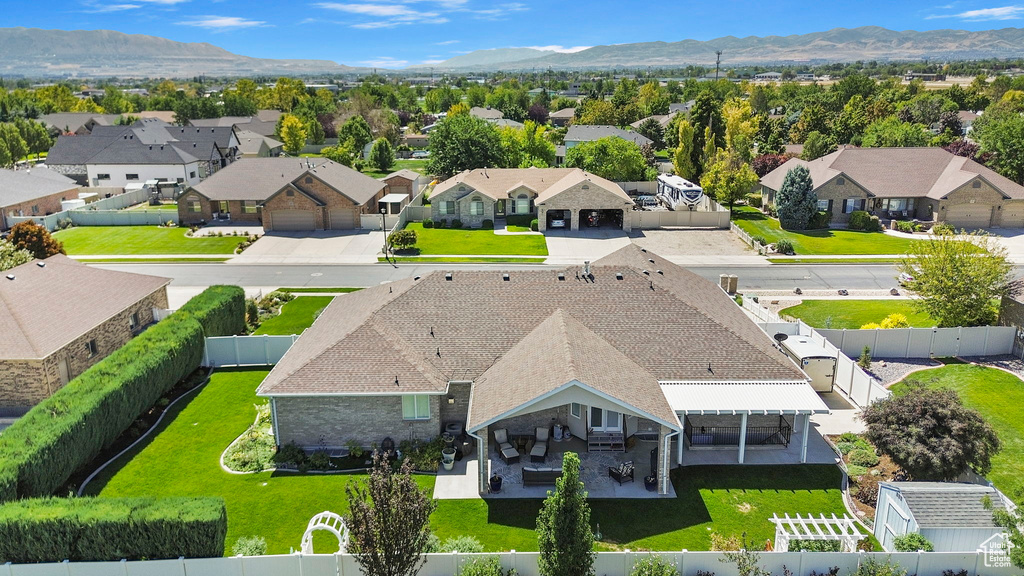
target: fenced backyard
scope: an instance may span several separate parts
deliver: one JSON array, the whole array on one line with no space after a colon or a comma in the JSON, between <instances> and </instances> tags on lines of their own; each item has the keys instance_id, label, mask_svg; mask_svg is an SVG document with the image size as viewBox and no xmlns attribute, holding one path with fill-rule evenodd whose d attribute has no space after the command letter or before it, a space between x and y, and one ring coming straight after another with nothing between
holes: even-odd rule
<instances>
[{"instance_id":1,"label":"fenced backyard","mask_svg":"<svg viewBox=\"0 0 1024 576\"><path fill-rule=\"evenodd\" d=\"M33 221L44 226L51 231L56 230L61 221L70 220L74 226L122 226L163 225L169 220L177 222L177 213L167 210L123 210L127 208L148 201L151 193L148 189L140 189L121 193L89 203L84 206L43 216L9 217L11 225L24 221ZM83 188L82 191L92 191L96 189Z\"/></svg>"},{"instance_id":2,"label":"fenced backyard","mask_svg":"<svg viewBox=\"0 0 1024 576\"><path fill-rule=\"evenodd\" d=\"M279 361L298 338L298 335L254 335L250 336L234 336L212 337L206 338L202 365L208 367L272 366Z\"/></svg>"}]
</instances>

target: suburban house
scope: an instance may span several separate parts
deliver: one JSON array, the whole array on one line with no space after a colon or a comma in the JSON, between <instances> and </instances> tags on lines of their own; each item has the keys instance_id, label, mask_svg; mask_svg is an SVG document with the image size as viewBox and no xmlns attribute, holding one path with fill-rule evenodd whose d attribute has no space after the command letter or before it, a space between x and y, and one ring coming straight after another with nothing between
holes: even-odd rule
<instances>
[{"instance_id":1,"label":"suburban house","mask_svg":"<svg viewBox=\"0 0 1024 576\"><path fill-rule=\"evenodd\" d=\"M965 483L943 482L880 482L879 489L874 534L885 550L892 552L895 538L910 533L919 533L933 544L935 552L973 552L980 549L990 538L1006 531L993 521L993 511L1006 509L1002 495L992 486Z\"/></svg>"},{"instance_id":2,"label":"suburban house","mask_svg":"<svg viewBox=\"0 0 1024 576\"><path fill-rule=\"evenodd\" d=\"M913 148L843 148L813 161L793 158L760 179L763 202L766 206L774 203L776 194L789 170L797 166L806 166L810 173L820 209L832 211L832 223L845 223L854 210L865 210L885 221L892 219L911 219L946 222L957 228L972 230L993 227L1024 228L1024 187L970 159L955 155L939 147Z\"/></svg>"},{"instance_id":3,"label":"suburban house","mask_svg":"<svg viewBox=\"0 0 1024 576\"><path fill-rule=\"evenodd\" d=\"M235 130L239 145L239 153L242 158L265 157L276 157L281 155L283 148L283 143L273 138L256 133L249 130Z\"/></svg>"},{"instance_id":4,"label":"suburban house","mask_svg":"<svg viewBox=\"0 0 1024 576\"><path fill-rule=\"evenodd\" d=\"M129 126L95 126L88 135L60 136L48 153L47 166L54 171L67 176L84 185L112 187L121 187L150 180L158 180L193 185L234 161L238 154L238 141L233 128L200 128L169 125L158 119L146 119Z\"/></svg>"},{"instance_id":5,"label":"suburban house","mask_svg":"<svg viewBox=\"0 0 1024 576\"><path fill-rule=\"evenodd\" d=\"M822 452L833 462L835 455L808 423L811 414L829 412L804 375L716 284L631 244L591 264L559 270L440 271L375 286L335 300L301 336L260 385L256 394L270 399L275 441L312 449L434 438L444 431L466 432L463 457L476 458L479 492L487 492L489 475L502 465L506 476L520 474L520 438L528 434L538 437L529 459L546 461L549 431L559 443L551 449L624 460L642 454L644 469L650 455L655 462L650 475L660 495L673 494L668 472L675 466L709 461L738 464L765 461L800 463ZM483 310L497 311L500 329L480 315Z\"/></svg>"},{"instance_id":6,"label":"suburban house","mask_svg":"<svg viewBox=\"0 0 1024 576\"><path fill-rule=\"evenodd\" d=\"M557 111L554 111L549 114L549 122L556 127L561 127L567 125L575 116L575 108L564 108Z\"/></svg>"},{"instance_id":7,"label":"suburban house","mask_svg":"<svg viewBox=\"0 0 1024 576\"><path fill-rule=\"evenodd\" d=\"M672 115L680 112L687 113L691 110L695 103L695 100L692 99L682 103L671 103L669 106L669 114Z\"/></svg>"},{"instance_id":8,"label":"suburban house","mask_svg":"<svg viewBox=\"0 0 1024 576\"><path fill-rule=\"evenodd\" d=\"M629 125L635 130L640 128L647 120L653 119L658 122L662 129L667 128L675 113L671 113L663 115L654 115L643 118Z\"/></svg>"},{"instance_id":9,"label":"suburban house","mask_svg":"<svg viewBox=\"0 0 1024 576\"><path fill-rule=\"evenodd\" d=\"M504 113L495 108L487 107L472 107L469 112L470 116L479 118L490 121L498 120L504 118Z\"/></svg>"},{"instance_id":10,"label":"suburban house","mask_svg":"<svg viewBox=\"0 0 1024 576\"><path fill-rule=\"evenodd\" d=\"M402 140L403 143L412 148L426 148L429 144L429 134L419 134L403 133Z\"/></svg>"},{"instance_id":11,"label":"suburban house","mask_svg":"<svg viewBox=\"0 0 1024 576\"><path fill-rule=\"evenodd\" d=\"M638 146L652 145L653 141L631 130L622 129L616 126L604 125L584 125L574 124L569 127L563 140L565 144L556 147L556 164L560 164L564 161L567 151L581 143L595 141L607 137L620 138L634 143Z\"/></svg>"},{"instance_id":12,"label":"suburban house","mask_svg":"<svg viewBox=\"0 0 1024 576\"><path fill-rule=\"evenodd\" d=\"M50 129L58 131L62 134L71 134L82 135L89 134L95 126L114 126L122 117L117 114L106 114L62 112L43 115L38 119Z\"/></svg>"},{"instance_id":13,"label":"suburban house","mask_svg":"<svg viewBox=\"0 0 1024 576\"><path fill-rule=\"evenodd\" d=\"M258 110L256 115L244 117L238 116L230 116L206 119L194 119L189 121L190 125L197 127L234 127L240 130L247 130L265 136L274 136L276 131L276 124L283 112L276 110Z\"/></svg>"},{"instance_id":14,"label":"suburban house","mask_svg":"<svg viewBox=\"0 0 1024 576\"><path fill-rule=\"evenodd\" d=\"M85 265L63 255L56 255L44 260L36 260L5 271L0 287L0 393L0 406L23 407L37 404L94 364L122 346L154 321L154 309L168 308L166 288L170 279L108 270Z\"/></svg>"},{"instance_id":15,"label":"suburban house","mask_svg":"<svg viewBox=\"0 0 1024 576\"><path fill-rule=\"evenodd\" d=\"M42 216L62 211L61 201L72 199L78 199L80 184L45 167L38 167L28 170L0 170L0 231L7 230L15 223L10 221L10 217L33 216Z\"/></svg>"},{"instance_id":16,"label":"suburban house","mask_svg":"<svg viewBox=\"0 0 1024 576\"><path fill-rule=\"evenodd\" d=\"M555 220L564 221L563 228L577 230L592 211L598 214L597 222L629 231L631 226L628 214L635 204L619 185L577 168L531 168L520 169L481 169L465 171L436 185L430 196L433 221L460 220L465 227L480 227L484 220L498 221L510 215L537 215L539 231L547 230Z\"/></svg>"},{"instance_id":17,"label":"suburban house","mask_svg":"<svg viewBox=\"0 0 1024 576\"><path fill-rule=\"evenodd\" d=\"M351 230L360 227L360 214L377 213L377 201L385 195L386 184L333 161L321 158L243 158L206 180L188 188L178 200L178 214L181 222L187 224L224 220L255 223L261 222L265 231Z\"/></svg>"},{"instance_id":18,"label":"suburban house","mask_svg":"<svg viewBox=\"0 0 1024 576\"><path fill-rule=\"evenodd\" d=\"M782 78L782 73L773 71L768 71L770 72L765 72L754 75L753 79L756 81L780 81Z\"/></svg>"}]
</instances>

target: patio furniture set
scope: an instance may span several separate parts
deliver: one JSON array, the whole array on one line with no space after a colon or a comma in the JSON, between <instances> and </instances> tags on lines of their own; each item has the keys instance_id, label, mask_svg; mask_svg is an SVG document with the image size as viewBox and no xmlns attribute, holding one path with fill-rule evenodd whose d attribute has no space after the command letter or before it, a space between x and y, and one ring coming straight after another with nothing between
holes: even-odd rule
<instances>
[{"instance_id":1,"label":"patio furniture set","mask_svg":"<svg viewBox=\"0 0 1024 576\"><path fill-rule=\"evenodd\" d=\"M502 460L508 465L520 462L521 453L528 450L531 462L543 464L546 460L550 438L550 429L545 427L537 427L533 436L510 436L507 429L496 429L493 434L496 446Z\"/></svg>"}]
</instances>

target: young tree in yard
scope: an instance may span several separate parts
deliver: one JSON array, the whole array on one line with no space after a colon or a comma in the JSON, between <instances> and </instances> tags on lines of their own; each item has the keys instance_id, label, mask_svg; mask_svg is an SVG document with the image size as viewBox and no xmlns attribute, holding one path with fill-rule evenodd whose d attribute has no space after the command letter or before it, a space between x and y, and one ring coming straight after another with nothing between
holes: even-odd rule
<instances>
[{"instance_id":1,"label":"young tree in yard","mask_svg":"<svg viewBox=\"0 0 1024 576\"><path fill-rule=\"evenodd\" d=\"M423 564L421 555L430 537L429 518L436 506L430 496L423 492L412 477L412 466L407 458L398 470L393 470L386 454L374 451L373 464L368 481L364 484L352 482L346 486L349 510L345 520L351 536L350 549L365 576L413 576Z\"/></svg>"},{"instance_id":2,"label":"young tree in yard","mask_svg":"<svg viewBox=\"0 0 1024 576\"><path fill-rule=\"evenodd\" d=\"M32 253L27 250L17 247L8 240L0 239L0 271L6 270L31 261L33 257Z\"/></svg>"},{"instance_id":3,"label":"young tree in yard","mask_svg":"<svg viewBox=\"0 0 1024 576\"><path fill-rule=\"evenodd\" d=\"M913 386L906 393L879 400L863 409L861 417L867 425L865 436L880 452L887 455L916 481L951 481L969 468L982 476L991 470L991 458L1000 450L1000 441L996 433L977 411L964 406L958 394L950 389L929 389L923 386Z\"/></svg>"},{"instance_id":4,"label":"young tree in yard","mask_svg":"<svg viewBox=\"0 0 1024 576\"><path fill-rule=\"evenodd\" d=\"M388 238L388 245L395 250L408 250L414 247L418 239L415 230L410 230L404 229L393 232Z\"/></svg>"},{"instance_id":5,"label":"young tree in yard","mask_svg":"<svg viewBox=\"0 0 1024 576\"><path fill-rule=\"evenodd\" d=\"M746 163L734 152L721 149L717 154L715 160L705 171L701 177L700 184L704 191L720 203L728 203L731 214L735 202L746 197L757 183L759 179L750 166Z\"/></svg>"},{"instance_id":6,"label":"young tree in yard","mask_svg":"<svg viewBox=\"0 0 1024 576\"><path fill-rule=\"evenodd\" d=\"M817 200L816 195L813 191L813 183L808 169L804 166L797 166L787 172L782 184L776 196L775 203L781 227L788 230L804 230L817 210Z\"/></svg>"},{"instance_id":7,"label":"young tree in yard","mask_svg":"<svg viewBox=\"0 0 1024 576\"><path fill-rule=\"evenodd\" d=\"M593 550L594 539L590 522L591 517L589 505L586 500L587 494L579 477L580 465L579 456L571 451L564 454L562 475L556 480L555 492L549 491L537 519L537 527L539 550L538 568L541 576L593 576L595 556Z\"/></svg>"},{"instance_id":8,"label":"young tree in yard","mask_svg":"<svg viewBox=\"0 0 1024 576\"><path fill-rule=\"evenodd\" d=\"M382 172L386 172L394 165L395 159L395 153L393 148L388 140L384 138L377 139L371 148L368 160L370 164Z\"/></svg>"},{"instance_id":9,"label":"young tree in yard","mask_svg":"<svg viewBox=\"0 0 1024 576\"><path fill-rule=\"evenodd\" d=\"M31 252L34 258L43 259L56 254L66 254L63 244L52 237L45 227L32 221L25 221L12 226L7 240L16 247Z\"/></svg>"},{"instance_id":10,"label":"young tree in yard","mask_svg":"<svg viewBox=\"0 0 1024 576\"><path fill-rule=\"evenodd\" d=\"M903 258L896 268L914 278L905 284L920 297L913 301L916 307L930 315L940 327L977 326L988 325L995 319L996 313L991 301L1017 291L1017 284L1012 281L1013 265L1008 261L1006 249L989 236L980 234L940 236L914 245L914 251Z\"/></svg>"},{"instance_id":11,"label":"young tree in yard","mask_svg":"<svg viewBox=\"0 0 1024 576\"><path fill-rule=\"evenodd\" d=\"M280 134L284 149L288 154L297 155L300 153L306 142L307 133L305 124L298 117L291 115L285 115L281 121Z\"/></svg>"},{"instance_id":12,"label":"young tree in yard","mask_svg":"<svg viewBox=\"0 0 1024 576\"><path fill-rule=\"evenodd\" d=\"M692 159L692 150L694 143L694 128L687 120L681 120L678 125L678 146L675 150L673 158L673 164L676 175L688 180L696 178L696 171Z\"/></svg>"},{"instance_id":13,"label":"young tree in yard","mask_svg":"<svg viewBox=\"0 0 1024 576\"><path fill-rule=\"evenodd\" d=\"M429 142L430 159L427 168L429 172L444 179L464 170L488 167L502 167L504 158L500 137L496 128L485 120L464 114L449 116L440 121L432 133Z\"/></svg>"},{"instance_id":14,"label":"young tree in yard","mask_svg":"<svg viewBox=\"0 0 1024 576\"><path fill-rule=\"evenodd\" d=\"M606 137L590 142L585 142L569 149L566 154L565 165L569 167L577 167L607 179L621 182L653 180L656 176L656 170L647 165L639 146L632 142L616 137Z\"/></svg>"}]
</instances>

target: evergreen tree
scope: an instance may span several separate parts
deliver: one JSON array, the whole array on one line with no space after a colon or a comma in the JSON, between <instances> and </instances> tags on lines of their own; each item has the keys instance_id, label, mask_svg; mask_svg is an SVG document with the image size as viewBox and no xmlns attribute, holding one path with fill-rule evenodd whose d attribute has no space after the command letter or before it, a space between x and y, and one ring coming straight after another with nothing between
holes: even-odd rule
<instances>
[{"instance_id":1,"label":"evergreen tree","mask_svg":"<svg viewBox=\"0 0 1024 576\"><path fill-rule=\"evenodd\" d=\"M788 230L804 230L817 210L817 198L813 190L813 183L808 169L804 166L797 166L787 172L782 185L776 195L775 203L781 227Z\"/></svg>"},{"instance_id":2,"label":"evergreen tree","mask_svg":"<svg viewBox=\"0 0 1024 576\"><path fill-rule=\"evenodd\" d=\"M538 568L541 576L593 576L595 555L593 551L594 538L590 524L590 510L583 484L579 477L580 464L579 455L568 451L564 456L561 476L556 481L555 491L548 493L537 519L537 527L539 550Z\"/></svg>"},{"instance_id":3,"label":"evergreen tree","mask_svg":"<svg viewBox=\"0 0 1024 576\"><path fill-rule=\"evenodd\" d=\"M370 164L382 172L387 172L393 165L395 161L395 155L394 150L389 141L384 138L377 139L371 148L368 160Z\"/></svg>"}]
</instances>

